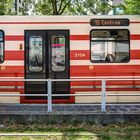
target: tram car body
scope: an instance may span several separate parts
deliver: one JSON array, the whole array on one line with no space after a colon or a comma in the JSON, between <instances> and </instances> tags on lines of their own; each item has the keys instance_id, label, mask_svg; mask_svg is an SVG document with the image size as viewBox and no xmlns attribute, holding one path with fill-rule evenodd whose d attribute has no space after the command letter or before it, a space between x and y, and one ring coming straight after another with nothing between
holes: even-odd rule
<instances>
[{"instance_id":1,"label":"tram car body","mask_svg":"<svg viewBox=\"0 0 140 140\"><path fill-rule=\"evenodd\" d=\"M136 76L140 76L140 15L136 16L0 16L0 77L6 78L9 77L28 79L57 79L90 78L110 78L114 77L118 78L124 76L131 77ZM74 81L68 82L52 82L52 94L86 94L91 93L95 96L73 96L53 97L53 103L99 103L101 99L101 81ZM124 81L107 81L107 85L106 89L107 93L114 94L114 96L107 96L107 102L112 103L136 103L140 101L140 96L133 96L133 94L140 94L140 81L130 81L126 80ZM18 94L47 94L47 82L33 82L29 81L25 82L17 82L13 81L5 82L0 82L0 94L8 93L11 94L15 93ZM30 97L26 96L9 97L0 97L0 103L47 103L47 97L37 96Z\"/></svg>"}]
</instances>

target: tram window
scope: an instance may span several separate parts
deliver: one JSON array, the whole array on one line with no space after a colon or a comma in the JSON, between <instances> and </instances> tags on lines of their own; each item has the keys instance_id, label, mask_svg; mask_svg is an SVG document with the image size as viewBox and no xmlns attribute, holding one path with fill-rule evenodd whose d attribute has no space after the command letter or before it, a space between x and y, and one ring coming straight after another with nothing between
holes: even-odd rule
<instances>
[{"instance_id":1,"label":"tram window","mask_svg":"<svg viewBox=\"0 0 140 140\"><path fill-rule=\"evenodd\" d=\"M4 61L4 32L2 31L0 31L0 63L3 63Z\"/></svg>"},{"instance_id":2,"label":"tram window","mask_svg":"<svg viewBox=\"0 0 140 140\"><path fill-rule=\"evenodd\" d=\"M130 34L128 30L124 29L105 29L103 30L92 30L90 35L91 37L91 43L90 41L91 49L91 61L97 63L124 63L129 61L130 59L130 40L129 38Z\"/></svg>"},{"instance_id":3,"label":"tram window","mask_svg":"<svg viewBox=\"0 0 140 140\"><path fill-rule=\"evenodd\" d=\"M52 49L51 54L52 54L51 57L51 61L52 71L57 72L61 72L65 70L65 37L62 35L55 35L51 37L51 51Z\"/></svg>"},{"instance_id":4,"label":"tram window","mask_svg":"<svg viewBox=\"0 0 140 140\"><path fill-rule=\"evenodd\" d=\"M41 72L43 69L43 40L42 36L31 36L29 39L29 71L32 72Z\"/></svg>"}]
</instances>

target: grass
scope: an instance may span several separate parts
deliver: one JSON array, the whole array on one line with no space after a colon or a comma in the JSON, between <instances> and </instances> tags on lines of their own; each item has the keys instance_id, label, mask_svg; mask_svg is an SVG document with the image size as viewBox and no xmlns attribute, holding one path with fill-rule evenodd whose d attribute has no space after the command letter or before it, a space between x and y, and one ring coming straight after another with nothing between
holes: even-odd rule
<instances>
[{"instance_id":1,"label":"grass","mask_svg":"<svg viewBox=\"0 0 140 140\"><path fill-rule=\"evenodd\" d=\"M19 133L24 134L22 133L29 134L49 134L49 136L2 136L1 135L0 140L140 140L140 124L136 123L123 124L113 125L101 126L103 125L86 124L82 123L83 124L77 124L79 123L75 124L71 124L53 125L39 124L19 125L15 124L7 125L5 123L4 127L1 127L0 130L0 134L4 133L8 133L12 134Z\"/></svg>"}]
</instances>

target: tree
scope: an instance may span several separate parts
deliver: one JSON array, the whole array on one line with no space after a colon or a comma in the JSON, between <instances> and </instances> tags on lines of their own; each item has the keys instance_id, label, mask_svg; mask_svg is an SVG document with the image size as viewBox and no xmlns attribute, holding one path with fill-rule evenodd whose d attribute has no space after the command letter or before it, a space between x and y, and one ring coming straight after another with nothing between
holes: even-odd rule
<instances>
[{"instance_id":1,"label":"tree","mask_svg":"<svg viewBox=\"0 0 140 140\"><path fill-rule=\"evenodd\" d=\"M4 15L5 13L5 1L1 0L0 1L0 15Z\"/></svg>"},{"instance_id":2,"label":"tree","mask_svg":"<svg viewBox=\"0 0 140 140\"><path fill-rule=\"evenodd\" d=\"M40 0L36 3L35 7L35 11L33 11L37 14L50 15L59 15L63 14L72 15L85 15L92 14L90 15L97 14L108 14L108 13L111 9L111 5L109 4L109 0L104 1L102 0Z\"/></svg>"},{"instance_id":3,"label":"tree","mask_svg":"<svg viewBox=\"0 0 140 140\"><path fill-rule=\"evenodd\" d=\"M12 15L15 13L12 12L12 8L13 0L0 0L0 15L6 15L10 14Z\"/></svg>"},{"instance_id":4,"label":"tree","mask_svg":"<svg viewBox=\"0 0 140 140\"><path fill-rule=\"evenodd\" d=\"M106 15L109 13L112 8L112 7L109 2L111 1L108 0L86 0L84 6L85 4L85 7L87 11L87 13L91 14L95 14Z\"/></svg>"},{"instance_id":5,"label":"tree","mask_svg":"<svg viewBox=\"0 0 140 140\"><path fill-rule=\"evenodd\" d=\"M116 8L120 9L116 11L119 11L115 14L121 14L132 15L136 15L134 14L138 15L136 14L140 15L140 0L125 0L124 3L124 4L119 5L114 8Z\"/></svg>"},{"instance_id":6,"label":"tree","mask_svg":"<svg viewBox=\"0 0 140 140\"><path fill-rule=\"evenodd\" d=\"M84 9L84 4L85 0L71 0L71 2L69 6L65 9L65 13L68 15L86 15L87 14L85 8Z\"/></svg>"},{"instance_id":7,"label":"tree","mask_svg":"<svg viewBox=\"0 0 140 140\"><path fill-rule=\"evenodd\" d=\"M0 15L17 15L17 11L14 10L14 5L13 0L0 0ZM23 2L25 6L23 6L23 7L19 9L20 13L20 15L27 15L29 10L31 9L34 3L34 0L24 0Z\"/></svg>"},{"instance_id":8,"label":"tree","mask_svg":"<svg viewBox=\"0 0 140 140\"><path fill-rule=\"evenodd\" d=\"M136 14L140 14L140 0L125 0L125 4L123 6L122 4L123 11L124 9L124 14L130 14L131 15Z\"/></svg>"},{"instance_id":9,"label":"tree","mask_svg":"<svg viewBox=\"0 0 140 140\"><path fill-rule=\"evenodd\" d=\"M20 14L23 15L28 15L28 13L32 8L33 10L33 8L35 4L35 0L25 0L23 1L24 5L21 9L20 7Z\"/></svg>"},{"instance_id":10,"label":"tree","mask_svg":"<svg viewBox=\"0 0 140 140\"><path fill-rule=\"evenodd\" d=\"M33 11L37 14L48 15L60 15L64 14L67 7L69 7L72 0L39 0L35 5L35 11Z\"/></svg>"}]
</instances>

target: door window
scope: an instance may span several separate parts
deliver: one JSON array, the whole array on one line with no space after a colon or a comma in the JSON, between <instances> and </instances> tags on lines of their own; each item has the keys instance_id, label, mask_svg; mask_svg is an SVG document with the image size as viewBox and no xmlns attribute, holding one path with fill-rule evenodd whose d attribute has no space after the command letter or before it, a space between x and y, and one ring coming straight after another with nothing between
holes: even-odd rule
<instances>
[{"instance_id":1,"label":"door window","mask_svg":"<svg viewBox=\"0 0 140 140\"><path fill-rule=\"evenodd\" d=\"M52 71L57 72L61 72L65 70L65 37L62 35L55 35L51 37L51 53L52 51L51 57L51 61Z\"/></svg>"},{"instance_id":2,"label":"door window","mask_svg":"<svg viewBox=\"0 0 140 140\"><path fill-rule=\"evenodd\" d=\"M29 71L32 72L41 72L43 69L43 40L42 36L30 36L29 41Z\"/></svg>"},{"instance_id":3,"label":"door window","mask_svg":"<svg viewBox=\"0 0 140 140\"><path fill-rule=\"evenodd\" d=\"M0 31L0 63L3 63L4 59L4 32L2 31Z\"/></svg>"}]
</instances>

